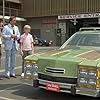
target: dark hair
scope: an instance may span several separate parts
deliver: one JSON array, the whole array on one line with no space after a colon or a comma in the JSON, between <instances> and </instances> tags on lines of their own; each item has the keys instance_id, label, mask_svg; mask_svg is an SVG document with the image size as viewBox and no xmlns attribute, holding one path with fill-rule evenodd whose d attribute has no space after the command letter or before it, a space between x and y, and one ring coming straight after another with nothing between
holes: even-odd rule
<instances>
[{"instance_id":1,"label":"dark hair","mask_svg":"<svg viewBox=\"0 0 100 100\"><path fill-rule=\"evenodd\" d=\"M0 23L3 22L3 19L0 19Z\"/></svg>"},{"instance_id":2,"label":"dark hair","mask_svg":"<svg viewBox=\"0 0 100 100\"><path fill-rule=\"evenodd\" d=\"M13 20L13 19L17 17L14 16L12 16L9 18L9 22Z\"/></svg>"}]
</instances>

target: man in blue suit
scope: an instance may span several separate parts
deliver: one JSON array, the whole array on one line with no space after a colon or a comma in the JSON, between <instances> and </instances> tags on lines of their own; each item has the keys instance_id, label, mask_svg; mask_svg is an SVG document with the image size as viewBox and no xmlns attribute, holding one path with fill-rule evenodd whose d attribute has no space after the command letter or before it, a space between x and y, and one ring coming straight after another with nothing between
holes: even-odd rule
<instances>
[{"instance_id":1,"label":"man in blue suit","mask_svg":"<svg viewBox=\"0 0 100 100\"><path fill-rule=\"evenodd\" d=\"M18 49L18 44L17 40L21 39L20 38L20 33L18 27L16 25L16 17L10 17L9 20L9 24L4 26L2 33L2 37L4 38L5 48L6 55L5 60L5 75L7 79L11 79L9 78L12 77L16 78L15 74L14 69L16 65L16 52Z\"/></svg>"}]
</instances>

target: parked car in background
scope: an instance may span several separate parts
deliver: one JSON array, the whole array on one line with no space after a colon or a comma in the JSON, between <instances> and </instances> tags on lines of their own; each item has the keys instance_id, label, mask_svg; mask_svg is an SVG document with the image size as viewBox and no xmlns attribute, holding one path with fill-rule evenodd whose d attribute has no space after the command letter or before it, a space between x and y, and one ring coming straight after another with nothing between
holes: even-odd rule
<instances>
[{"instance_id":1,"label":"parked car in background","mask_svg":"<svg viewBox=\"0 0 100 100\"><path fill-rule=\"evenodd\" d=\"M33 37L34 41L34 45L37 46L49 46L53 44L53 42L51 40L49 41L46 40L38 37L35 35Z\"/></svg>"}]
</instances>

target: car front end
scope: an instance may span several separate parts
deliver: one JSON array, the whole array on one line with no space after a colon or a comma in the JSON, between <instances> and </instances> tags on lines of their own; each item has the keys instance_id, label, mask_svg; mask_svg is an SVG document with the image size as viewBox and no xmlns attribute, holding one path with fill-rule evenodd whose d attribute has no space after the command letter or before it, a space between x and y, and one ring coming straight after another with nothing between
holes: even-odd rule
<instances>
[{"instance_id":1,"label":"car front end","mask_svg":"<svg viewBox=\"0 0 100 100\"><path fill-rule=\"evenodd\" d=\"M94 29L94 31L89 29L89 30L84 31L80 31L76 33L62 45L60 49L56 50L49 51L45 53L41 54L36 54L29 56L25 58L26 65L26 77L27 76L28 76L30 71L30 77L32 74L33 86L36 87L37 87L45 89L51 91L59 92L63 92L67 93L85 95L95 97L96 97L100 96L100 47L99 49L100 43L97 41L100 40L100 30L98 30ZM31 66L31 68L28 68L29 66ZM27 71L29 69L29 71L28 73Z\"/></svg>"}]
</instances>

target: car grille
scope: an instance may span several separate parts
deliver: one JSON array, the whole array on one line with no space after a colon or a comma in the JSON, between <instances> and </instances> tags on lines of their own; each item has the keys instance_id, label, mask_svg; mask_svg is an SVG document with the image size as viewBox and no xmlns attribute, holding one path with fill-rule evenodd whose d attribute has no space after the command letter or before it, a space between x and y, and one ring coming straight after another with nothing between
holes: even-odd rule
<instances>
[{"instance_id":1,"label":"car grille","mask_svg":"<svg viewBox=\"0 0 100 100\"><path fill-rule=\"evenodd\" d=\"M77 78L71 78L63 77L59 77L51 76L39 73L38 74L38 78L44 80L46 80L56 82L67 83L72 84L76 84L77 82Z\"/></svg>"},{"instance_id":2,"label":"car grille","mask_svg":"<svg viewBox=\"0 0 100 100\"><path fill-rule=\"evenodd\" d=\"M61 68L55 68L47 67L46 69L45 67L45 72L50 73L60 74L64 74L65 73L65 69Z\"/></svg>"}]
</instances>

